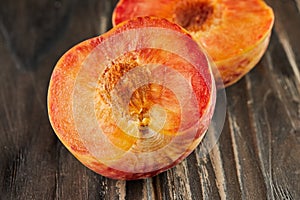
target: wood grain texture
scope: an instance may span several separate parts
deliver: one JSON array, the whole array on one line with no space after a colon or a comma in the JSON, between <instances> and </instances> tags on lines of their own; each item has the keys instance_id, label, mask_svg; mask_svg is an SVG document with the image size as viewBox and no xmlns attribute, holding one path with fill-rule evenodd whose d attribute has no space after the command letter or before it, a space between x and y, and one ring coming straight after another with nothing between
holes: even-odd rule
<instances>
[{"instance_id":1,"label":"wood grain texture","mask_svg":"<svg viewBox=\"0 0 300 200\"><path fill-rule=\"evenodd\" d=\"M121 199L140 199L144 200L161 199L205 200L220 199L300 199L300 68L300 0L279 1L275 0L266 0L273 7L276 17L275 25L268 50L257 66L242 80L227 89L228 107L224 128L217 144L208 156L200 157L199 148L179 165L153 178L135 181L120 181L108 179L96 174L85 167L71 155L56 137L50 125L47 114L46 101L47 88L51 73L57 60L65 51L78 42L102 33L111 28L111 13L118 0L90 0L86 1L74 0L14 0L10 1L0 0L0 153L0 200L27 199Z\"/></svg>"}]
</instances>

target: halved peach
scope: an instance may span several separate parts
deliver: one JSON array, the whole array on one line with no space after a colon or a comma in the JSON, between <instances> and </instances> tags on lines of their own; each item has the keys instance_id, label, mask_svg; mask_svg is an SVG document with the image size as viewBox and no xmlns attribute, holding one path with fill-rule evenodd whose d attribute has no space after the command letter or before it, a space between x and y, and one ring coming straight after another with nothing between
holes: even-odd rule
<instances>
[{"instance_id":1,"label":"halved peach","mask_svg":"<svg viewBox=\"0 0 300 200\"><path fill-rule=\"evenodd\" d=\"M118 24L123 21L139 16L156 16L165 18L178 24L187 30L200 45L204 48L215 63L225 86L228 86L236 82L254 67L258 62L264 53L268 45L274 20L274 15L272 9L265 4L263 0L166 0L120 0L115 9L113 15L113 21L114 25Z\"/></svg>"},{"instance_id":2,"label":"halved peach","mask_svg":"<svg viewBox=\"0 0 300 200\"><path fill-rule=\"evenodd\" d=\"M75 46L63 55L55 67L50 81L48 93L48 112L53 129L59 138L72 154L91 170L108 177L116 179L136 179L150 177L168 169L181 161L194 150L201 140L209 125L214 109L216 94L214 81L207 57L189 34L177 25L164 19L145 17L132 20L122 23L101 36L89 39Z\"/></svg>"}]
</instances>

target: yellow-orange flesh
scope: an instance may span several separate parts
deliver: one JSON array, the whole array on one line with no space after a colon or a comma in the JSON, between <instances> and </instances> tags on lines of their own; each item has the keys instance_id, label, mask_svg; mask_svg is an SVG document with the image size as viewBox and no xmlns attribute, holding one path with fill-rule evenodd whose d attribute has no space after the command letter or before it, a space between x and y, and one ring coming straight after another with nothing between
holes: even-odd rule
<instances>
[{"instance_id":1,"label":"yellow-orange flesh","mask_svg":"<svg viewBox=\"0 0 300 200\"><path fill-rule=\"evenodd\" d=\"M119 25L101 36L89 39L73 47L61 57L54 69L51 78L48 93L48 112L53 129L59 138L72 154L86 166L99 174L116 179L125 179L129 180L150 177L168 169L181 161L193 151L202 139L211 119L214 107L216 94L214 82L206 56L187 32L178 26L164 19L145 17L128 21Z\"/></svg>"},{"instance_id":2,"label":"yellow-orange flesh","mask_svg":"<svg viewBox=\"0 0 300 200\"><path fill-rule=\"evenodd\" d=\"M272 27L274 22L274 15L272 9L262 0L165 0L155 0L151 1L145 0L120 0L115 9L113 15L113 22L115 25L123 21L139 16L156 16L165 18L180 25L188 31L198 43L204 48L215 63L223 81L225 86L229 86L240 79L256 65L264 53L268 45ZM218 74L216 74L216 79L218 79Z\"/></svg>"}]
</instances>

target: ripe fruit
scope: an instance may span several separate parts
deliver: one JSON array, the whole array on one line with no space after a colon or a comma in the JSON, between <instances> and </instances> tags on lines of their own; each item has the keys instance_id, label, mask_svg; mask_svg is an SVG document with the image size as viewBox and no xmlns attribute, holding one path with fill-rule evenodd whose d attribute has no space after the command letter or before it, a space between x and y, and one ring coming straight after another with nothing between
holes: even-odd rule
<instances>
[{"instance_id":1,"label":"ripe fruit","mask_svg":"<svg viewBox=\"0 0 300 200\"><path fill-rule=\"evenodd\" d=\"M268 45L274 20L274 15L272 9L261 0L166 0L120 0L115 9L113 15L113 23L116 25L123 21L139 16L155 16L165 18L178 24L187 30L199 44L204 48L215 63L223 81L225 86L229 86L240 79L256 65L264 53Z\"/></svg>"},{"instance_id":2,"label":"ripe fruit","mask_svg":"<svg viewBox=\"0 0 300 200\"><path fill-rule=\"evenodd\" d=\"M164 19L145 17L128 21L119 25L101 36L90 39L77 45L64 54L55 67L50 82L48 93L48 110L51 123L58 137L69 150L86 166L98 173L111 178L120 179L137 179L153 176L177 164L193 151L201 140L210 122L214 108L216 95L216 89L206 56L190 36L180 27Z\"/></svg>"}]
</instances>

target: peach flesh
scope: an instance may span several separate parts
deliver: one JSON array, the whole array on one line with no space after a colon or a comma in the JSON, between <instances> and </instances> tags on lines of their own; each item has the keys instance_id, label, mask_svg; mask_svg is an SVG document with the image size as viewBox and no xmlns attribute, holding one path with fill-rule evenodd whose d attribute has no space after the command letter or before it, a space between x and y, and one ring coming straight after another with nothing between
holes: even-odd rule
<instances>
[{"instance_id":1,"label":"peach flesh","mask_svg":"<svg viewBox=\"0 0 300 200\"><path fill-rule=\"evenodd\" d=\"M269 42L274 21L274 14L271 8L266 5L264 1L260 0L234 1L236 0L155 0L151 1L143 0L120 0L115 9L113 15L113 22L115 25L123 21L140 16L155 16L165 18L180 25L190 33L199 45L203 47L214 62L217 68L219 73L215 73L215 78L219 88L224 87L221 85L230 86L239 80L257 64L265 52Z\"/></svg>"},{"instance_id":2,"label":"peach flesh","mask_svg":"<svg viewBox=\"0 0 300 200\"><path fill-rule=\"evenodd\" d=\"M87 40L77 45L64 54L55 67L50 81L48 93L48 109L50 121L57 136L75 157L92 170L102 175L116 179L139 179L153 176L172 167L188 156L199 143L208 127L213 112L216 92L208 61L199 47L184 30L178 26L163 19L146 17L136 19L123 23L101 36ZM113 45L118 41L118 46Z\"/></svg>"}]
</instances>

